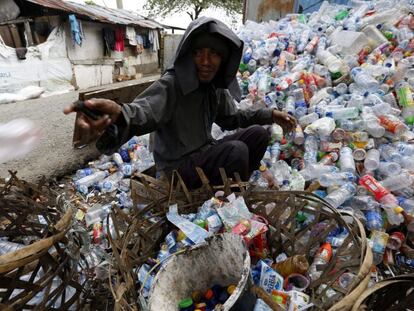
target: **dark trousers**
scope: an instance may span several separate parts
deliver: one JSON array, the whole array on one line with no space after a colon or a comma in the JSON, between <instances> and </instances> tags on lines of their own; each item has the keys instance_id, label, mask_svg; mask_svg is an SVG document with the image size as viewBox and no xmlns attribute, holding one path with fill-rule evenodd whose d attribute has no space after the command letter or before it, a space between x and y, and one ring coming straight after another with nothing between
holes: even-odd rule
<instances>
[{"instance_id":1,"label":"dark trousers","mask_svg":"<svg viewBox=\"0 0 414 311\"><path fill-rule=\"evenodd\" d=\"M184 181L191 190L200 187L202 183L196 171L195 167L200 167L204 172L212 185L218 185L223 183L219 170L219 168L224 168L228 177L234 177L234 173L239 173L242 180L247 181L254 170L258 169L260 162L264 155L270 138L268 132L261 126L255 125L248 128L241 130L234 134L225 137L217 142L217 144L209 146L201 151L193 153L181 166L178 170Z\"/></svg>"}]
</instances>

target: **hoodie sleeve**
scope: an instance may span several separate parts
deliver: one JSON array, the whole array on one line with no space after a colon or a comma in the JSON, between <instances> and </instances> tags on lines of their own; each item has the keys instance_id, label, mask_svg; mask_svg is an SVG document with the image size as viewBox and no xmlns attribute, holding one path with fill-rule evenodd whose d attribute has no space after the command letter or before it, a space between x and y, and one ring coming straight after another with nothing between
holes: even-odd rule
<instances>
[{"instance_id":1,"label":"hoodie sleeve","mask_svg":"<svg viewBox=\"0 0 414 311\"><path fill-rule=\"evenodd\" d=\"M161 125L167 122L171 119L174 110L176 99L173 82L170 79L162 78L155 82L136 98L132 103L123 105L121 114L116 122L111 129L107 129L99 139L96 144L97 149L102 153L109 154L113 153L123 144L134 135L140 136L155 131Z\"/></svg>"},{"instance_id":2,"label":"hoodie sleeve","mask_svg":"<svg viewBox=\"0 0 414 311\"><path fill-rule=\"evenodd\" d=\"M256 124L261 125L272 124L272 113L273 109L269 109L265 108L261 109L254 108L243 110L237 108L234 102L233 98L230 94L228 90L217 90L218 107L217 114L216 118L215 123L226 130L233 130L239 128L245 128L252 125Z\"/></svg>"}]
</instances>

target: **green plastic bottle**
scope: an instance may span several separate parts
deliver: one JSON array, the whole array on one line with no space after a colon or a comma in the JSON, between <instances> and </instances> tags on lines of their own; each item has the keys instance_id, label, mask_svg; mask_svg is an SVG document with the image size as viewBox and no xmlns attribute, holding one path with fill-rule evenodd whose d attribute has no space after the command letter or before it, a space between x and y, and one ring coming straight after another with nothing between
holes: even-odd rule
<instances>
[{"instance_id":1,"label":"green plastic bottle","mask_svg":"<svg viewBox=\"0 0 414 311\"><path fill-rule=\"evenodd\" d=\"M339 11L337 15L335 16L335 20L340 21L344 19L349 16L349 11L346 9L342 9L344 10Z\"/></svg>"}]
</instances>

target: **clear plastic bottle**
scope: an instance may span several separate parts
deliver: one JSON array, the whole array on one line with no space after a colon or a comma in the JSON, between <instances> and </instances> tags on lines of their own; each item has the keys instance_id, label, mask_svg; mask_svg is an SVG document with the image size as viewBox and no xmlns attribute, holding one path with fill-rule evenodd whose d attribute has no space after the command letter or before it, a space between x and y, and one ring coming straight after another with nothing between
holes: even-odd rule
<instances>
[{"instance_id":1,"label":"clear plastic bottle","mask_svg":"<svg viewBox=\"0 0 414 311\"><path fill-rule=\"evenodd\" d=\"M394 144L394 145L398 152L403 156L413 156L414 154L414 145L409 144L401 142L398 142Z\"/></svg>"},{"instance_id":2,"label":"clear plastic bottle","mask_svg":"<svg viewBox=\"0 0 414 311\"><path fill-rule=\"evenodd\" d=\"M398 203L404 210L405 212L409 214L414 215L414 200L409 198L399 197L397 197Z\"/></svg>"},{"instance_id":3,"label":"clear plastic bottle","mask_svg":"<svg viewBox=\"0 0 414 311\"><path fill-rule=\"evenodd\" d=\"M102 205L98 204L90 208L85 215L85 221L87 226L89 227L89 226L102 221L110 212L112 208L111 204Z\"/></svg>"},{"instance_id":4,"label":"clear plastic bottle","mask_svg":"<svg viewBox=\"0 0 414 311\"><path fill-rule=\"evenodd\" d=\"M372 245L371 246L373 253L373 261L375 265L376 265L380 264L383 260L384 255L389 236L387 233L380 231L373 230L371 234L370 239Z\"/></svg>"},{"instance_id":5,"label":"clear plastic bottle","mask_svg":"<svg viewBox=\"0 0 414 311\"><path fill-rule=\"evenodd\" d=\"M344 83L341 83L337 85L334 89L334 91L340 95L342 95L346 94L348 90L348 86Z\"/></svg>"},{"instance_id":6,"label":"clear plastic bottle","mask_svg":"<svg viewBox=\"0 0 414 311\"><path fill-rule=\"evenodd\" d=\"M319 249L314 258L313 262L309 268L308 273L309 278L313 281L319 279L323 272L324 271L323 266L327 264L328 264L332 257L332 247L330 243L324 243Z\"/></svg>"},{"instance_id":7,"label":"clear plastic bottle","mask_svg":"<svg viewBox=\"0 0 414 311\"><path fill-rule=\"evenodd\" d=\"M381 183L384 187L391 191L394 191L403 189L412 185L413 181L412 177L411 176L408 172L404 171L403 170L400 174L392 176L390 176L382 180Z\"/></svg>"},{"instance_id":8,"label":"clear plastic bottle","mask_svg":"<svg viewBox=\"0 0 414 311\"><path fill-rule=\"evenodd\" d=\"M305 115L298 119L298 121L299 125L303 127L303 128L319 119L319 115L317 113L313 112L312 113Z\"/></svg>"},{"instance_id":9,"label":"clear plastic bottle","mask_svg":"<svg viewBox=\"0 0 414 311\"><path fill-rule=\"evenodd\" d=\"M295 127L293 142L297 145L303 145L305 140L304 134L302 128L303 127L299 124L297 124L296 129Z\"/></svg>"},{"instance_id":10,"label":"clear plastic bottle","mask_svg":"<svg viewBox=\"0 0 414 311\"><path fill-rule=\"evenodd\" d=\"M91 175L85 177L76 181L75 184L78 190L88 188L93 185L96 184L101 181L109 175L110 174L106 171L99 171Z\"/></svg>"},{"instance_id":11,"label":"clear plastic bottle","mask_svg":"<svg viewBox=\"0 0 414 311\"><path fill-rule=\"evenodd\" d=\"M389 162L395 162L400 163L402 159L402 155L398 153L398 151L390 144L384 144L380 146L379 146L378 150L379 150L383 159Z\"/></svg>"},{"instance_id":12,"label":"clear plastic bottle","mask_svg":"<svg viewBox=\"0 0 414 311\"><path fill-rule=\"evenodd\" d=\"M255 59L251 59L248 63L247 66L248 70L250 73L254 73L255 72L257 67L257 63Z\"/></svg>"},{"instance_id":13,"label":"clear plastic bottle","mask_svg":"<svg viewBox=\"0 0 414 311\"><path fill-rule=\"evenodd\" d=\"M358 86L369 91L370 92L375 92L379 87L379 82L369 75L360 67L356 67L351 70L351 76L352 78Z\"/></svg>"},{"instance_id":14,"label":"clear plastic bottle","mask_svg":"<svg viewBox=\"0 0 414 311\"><path fill-rule=\"evenodd\" d=\"M356 176L354 174L347 172L336 172L334 173L324 174L319 177L319 182L322 187L324 187L339 186L349 182L356 182L357 180Z\"/></svg>"},{"instance_id":15,"label":"clear plastic bottle","mask_svg":"<svg viewBox=\"0 0 414 311\"><path fill-rule=\"evenodd\" d=\"M338 161L339 157L339 153L335 151L336 152L331 152L323 156L318 163L318 164L329 165L333 165Z\"/></svg>"},{"instance_id":16,"label":"clear plastic bottle","mask_svg":"<svg viewBox=\"0 0 414 311\"><path fill-rule=\"evenodd\" d=\"M319 164L318 163L316 164L311 164L306 166L304 170L300 171L300 174L304 177L305 181L307 181L319 178L322 175L326 174L330 174L338 172L338 170L335 166Z\"/></svg>"},{"instance_id":17,"label":"clear plastic bottle","mask_svg":"<svg viewBox=\"0 0 414 311\"><path fill-rule=\"evenodd\" d=\"M301 33L300 40L299 38L299 43L297 47L297 51L299 52L303 52L308 43L311 32L311 31L307 26Z\"/></svg>"},{"instance_id":18,"label":"clear plastic bottle","mask_svg":"<svg viewBox=\"0 0 414 311\"><path fill-rule=\"evenodd\" d=\"M337 209L340 206L346 201L356 194L356 186L352 183L349 182L344 184L339 188L328 194L324 199Z\"/></svg>"},{"instance_id":19,"label":"clear plastic bottle","mask_svg":"<svg viewBox=\"0 0 414 311\"><path fill-rule=\"evenodd\" d=\"M111 192L117 190L119 186L119 182L123 179L124 175L123 173L118 171L111 175L106 178L105 179L98 183L98 186L103 193Z\"/></svg>"},{"instance_id":20,"label":"clear plastic bottle","mask_svg":"<svg viewBox=\"0 0 414 311\"><path fill-rule=\"evenodd\" d=\"M271 163L272 165L278 161L281 153L281 149L280 144L279 142L275 142L275 143L271 145L270 149Z\"/></svg>"},{"instance_id":21,"label":"clear plastic bottle","mask_svg":"<svg viewBox=\"0 0 414 311\"><path fill-rule=\"evenodd\" d=\"M365 214L367 222L366 221L366 226L369 231L378 230L382 230L384 225L383 223L383 219L380 211L378 208L374 208L374 209L366 211Z\"/></svg>"},{"instance_id":22,"label":"clear plastic bottle","mask_svg":"<svg viewBox=\"0 0 414 311\"><path fill-rule=\"evenodd\" d=\"M304 93L303 89L301 88L299 88L291 92L295 100L295 111L294 115L298 118L300 118L306 115L307 113L307 106L305 102Z\"/></svg>"},{"instance_id":23,"label":"clear plastic bottle","mask_svg":"<svg viewBox=\"0 0 414 311\"><path fill-rule=\"evenodd\" d=\"M385 133L385 129L384 127L380 125L378 118L373 115L366 114L364 115L364 119L366 126L366 131L373 137L378 138L383 137Z\"/></svg>"},{"instance_id":24,"label":"clear plastic bottle","mask_svg":"<svg viewBox=\"0 0 414 311\"><path fill-rule=\"evenodd\" d=\"M349 119L354 119L358 117L359 116L359 112L358 108L354 107L344 107L342 108L338 108L329 110L326 112L326 116L329 117L330 117L336 120Z\"/></svg>"},{"instance_id":25,"label":"clear plastic bottle","mask_svg":"<svg viewBox=\"0 0 414 311\"><path fill-rule=\"evenodd\" d=\"M287 113L293 116L295 113L295 98L293 96L289 96L286 100L286 104L284 109L282 110Z\"/></svg>"},{"instance_id":26,"label":"clear plastic bottle","mask_svg":"<svg viewBox=\"0 0 414 311\"><path fill-rule=\"evenodd\" d=\"M265 165L261 165L259 168L259 170L263 179L264 179L267 183L268 188L273 188L271 187L275 186L275 181L274 177L272 173Z\"/></svg>"},{"instance_id":27,"label":"clear plastic bottle","mask_svg":"<svg viewBox=\"0 0 414 311\"><path fill-rule=\"evenodd\" d=\"M336 73L340 72L342 67L343 67L343 63L342 60L331 53L327 50L323 50L318 48L317 55L316 55L318 59L322 64L326 66L331 73Z\"/></svg>"},{"instance_id":28,"label":"clear plastic bottle","mask_svg":"<svg viewBox=\"0 0 414 311\"><path fill-rule=\"evenodd\" d=\"M362 195L358 195L352 198L351 205L353 205L351 206L360 210L366 211L375 209L379 209L381 207L379 203L370 195L366 194ZM361 188L363 189L366 191L365 188ZM359 190L358 188L357 191Z\"/></svg>"},{"instance_id":29,"label":"clear plastic bottle","mask_svg":"<svg viewBox=\"0 0 414 311\"><path fill-rule=\"evenodd\" d=\"M366 157L364 161L364 166L366 170L370 171L374 171L379 168L380 162L380 152L376 149L372 149L368 151Z\"/></svg>"},{"instance_id":30,"label":"clear plastic bottle","mask_svg":"<svg viewBox=\"0 0 414 311\"><path fill-rule=\"evenodd\" d=\"M414 171L414 157L412 156L403 156L401 160L401 166L406 169L412 171Z\"/></svg>"},{"instance_id":31,"label":"clear plastic bottle","mask_svg":"<svg viewBox=\"0 0 414 311\"><path fill-rule=\"evenodd\" d=\"M401 171L401 166L399 163L395 162L381 161L379 164L378 171L382 174L388 176L396 174L399 174Z\"/></svg>"},{"instance_id":32,"label":"clear plastic bottle","mask_svg":"<svg viewBox=\"0 0 414 311\"><path fill-rule=\"evenodd\" d=\"M304 147L305 151L304 156L305 166L316 163L317 162L318 144L318 139L313 135L308 135L305 139Z\"/></svg>"},{"instance_id":33,"label":"clear plastic bottle","mask_svg":"<svg viewBox=\"0 0 414 311\"><path fill-rule=\"evenodd\" d=\"M92 168L83 168L85 169L80 169L76 171L76 175L75 173L77 179L81 179L85 177L93 174L99 171L98 169Z\"/></svg>"},{"instance_id":34,"label":"clear plastic bottle","mask_svg":"<svg viewBox=\"0 0 414 311\"><path fill-rule=\"evenodd\" d=\"M355 174L356 170L355 164L352 152L352 149L348 147L342 147L340 150L340 156L339 160L340 168L342 172L349 172L353 174Z\"/></svg>"}]
</instances>

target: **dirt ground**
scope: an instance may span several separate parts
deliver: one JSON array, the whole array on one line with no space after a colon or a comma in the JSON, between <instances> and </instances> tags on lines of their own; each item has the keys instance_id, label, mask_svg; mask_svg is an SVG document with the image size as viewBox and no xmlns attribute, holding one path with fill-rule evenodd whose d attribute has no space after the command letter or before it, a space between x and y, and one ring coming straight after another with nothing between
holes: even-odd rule
<instances>
[{"instance_id":1,"label":"dirt ground","mask_svg":"<svg viewBox=\"0 0 414 311\"><path fill-rule=\"evenodd\" d=\"M40 143L35 150L30 153L24 158L3 163L0 163L0 177L8 177L8 170L14 170L18 171L18 177L31 181L39 180L44 175L47 177L53 177L62 175L76 169L87 161L98 156L98 151L92 146L81 149L72 149L72 139L75 116L74 114L68 116L64 115L62 111L64 106L74 101L78 98L78 92L74 91L69 93L26 101L0 105L0 123L5 123L13 119L20 118L28 118L41 128L42 132L42 138Z\"/></svg>"}]
</instances>

